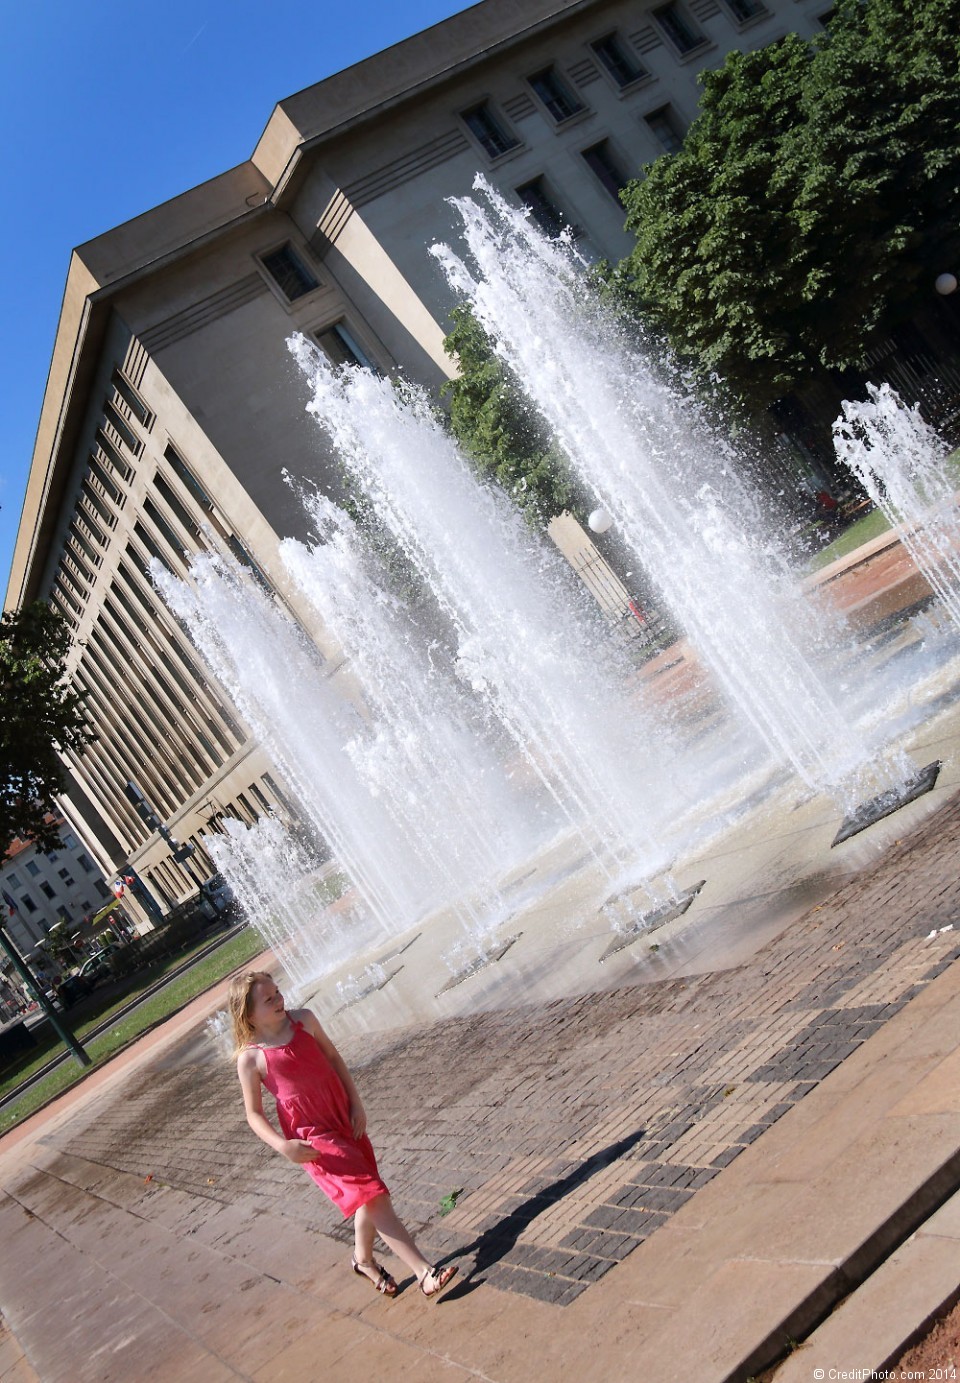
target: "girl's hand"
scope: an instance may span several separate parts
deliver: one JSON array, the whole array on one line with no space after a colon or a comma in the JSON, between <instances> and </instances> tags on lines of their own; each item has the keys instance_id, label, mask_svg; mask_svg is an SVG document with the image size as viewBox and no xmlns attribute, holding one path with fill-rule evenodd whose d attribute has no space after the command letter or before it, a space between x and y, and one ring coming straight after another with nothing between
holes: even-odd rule
<instances>
[{"instance_id":1,"label":"girl's hand","mask_svg":"<svg viewBox=\"0 0 960 1383\"><path fill-rule=\"evenodd\" d=\"M297 1164L303 1164L317 1160L319 1155L312 1145L304 1141L298 1140L286 1140L284 1147L279 1151L289 1160Z\"/></svg>"},{"instance_id":2,"label":"girl's hand","mask_svg":"<svg viewBox=\"0 0 960 1383\"><path fill-rule=\"evenodd\" d=\"M352 1130L355 1138L360 1139L366 1131L367 1123L366 1114L363 1106L359 1099L355 1099L350 1106L350 1117Z\"/></svg>"}]
</instances>

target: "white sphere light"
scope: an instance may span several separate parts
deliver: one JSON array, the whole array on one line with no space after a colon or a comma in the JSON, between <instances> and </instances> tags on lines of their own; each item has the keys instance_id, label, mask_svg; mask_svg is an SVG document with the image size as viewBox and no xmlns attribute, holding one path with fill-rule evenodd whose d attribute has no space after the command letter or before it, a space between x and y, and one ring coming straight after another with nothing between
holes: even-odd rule
<instances>
[{"instance_id":1,"label":"white sphere light","mask_svg":"<svg viewBox=\"0 0 960 1383\"><path fill-rule=\"evenodd\" d=\"M613 521L611 515L602 505L591 512L588 519L588 525L591 530L599 534L606 532L611 526Z\"/></svg>"},{"instance_id":2,"label":"white sphere light","mask_svg":"<svg viewBox=\"0 0 960 1383\"><path fill-rule=\"evenodd\" d=\"M951 294L958 288L958 280L952 273L946 272L939 274L935 281L935 288L938 293L944 296Z\"/></svg>"}]
</instances>

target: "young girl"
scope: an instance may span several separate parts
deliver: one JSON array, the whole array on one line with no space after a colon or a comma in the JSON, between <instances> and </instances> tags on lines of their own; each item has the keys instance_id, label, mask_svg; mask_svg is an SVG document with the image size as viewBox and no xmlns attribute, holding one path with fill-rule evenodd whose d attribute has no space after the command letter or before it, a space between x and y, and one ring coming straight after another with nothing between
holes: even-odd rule
<instances>
[{"instance_id":1,"label":"young girl","mask_svg":"<svg viewBox=\"0 0 960 1383\"><path fill-rule=\"evenodd\" d=\"M249 1127L267 1144L305 1170L347 1217L354 1215L355 1235L354 1272L369 1279L376 1290L391 1298L397 1294L396 1280L372 1258L375 1234L415 1273L424 1297L437 1298L457 1273L457 1266L431 1267L393 1210L388 1189L379 1176L374 1151L366 1132L366 1113L344 1061L310 1009L286 1011L283 998L272 978L264 972L248 972L231 981L229 1007L238 1055L238 1070ZM263 1112L261 1084L274 1095L282 1134L277 1133Z\"/></svg>"}]
</instances>

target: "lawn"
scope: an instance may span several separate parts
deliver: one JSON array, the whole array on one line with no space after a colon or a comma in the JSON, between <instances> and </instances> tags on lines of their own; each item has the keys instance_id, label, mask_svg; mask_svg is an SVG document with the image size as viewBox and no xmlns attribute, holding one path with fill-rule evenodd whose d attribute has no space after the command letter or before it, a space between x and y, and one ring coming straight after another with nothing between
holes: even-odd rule
<instances>
[{"instance_id":1,"label":"lawn","mask_svg":"<svg viewBox=\"0 0 960 1383\"><path fill-rule=\"evenodd\" d=\"M811 558L808 565L810 570L816 570L851 552L889 529L888 521L879 509L875 509L856 521L829 544Z\"/></svg>"},{"instance_id":2,"label":"lawn","mask_svg":"<svg viewBox=\"0 0 960 1383\"><path fill-rule=\"evenodd\" d=\"M151 969L148 975L138 977L134 986L101 1010L89 1014L75 1031L92 1060L92 1067L82 1068L71 1057L0 1110L0 1135L106 1061L145 1032L174 1013L263 950L265 942L253 928L247 927L166 986L89 1043L84 1041L84 1035L100 1025L111 1013L123 1008L139 993L153 985L165 973L183 964L190 954L179 956ZM64 1048L55 1037L40 1043L27 1060L9 1068L0 1082L0 1098L11 1091Z\"/></svg>"}]
</instances>

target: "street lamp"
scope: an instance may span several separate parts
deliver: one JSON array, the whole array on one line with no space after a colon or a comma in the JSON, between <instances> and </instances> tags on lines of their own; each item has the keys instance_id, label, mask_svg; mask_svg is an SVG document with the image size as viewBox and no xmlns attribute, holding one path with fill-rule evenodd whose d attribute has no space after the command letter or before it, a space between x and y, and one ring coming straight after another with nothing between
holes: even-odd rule
<instances>
[{"instance_id":1,"label":"street lamp","mask_svg":"<svg viewBox=\"0 0 960 1383\"><path fill-rule=\"evenodd\" d=\"M958 286L958 281L955 275L949 272L945 272L938 275L935 281L934 285L936 292L942 296L948 296L956 291Z\"/></svg>"}]
</instances>

